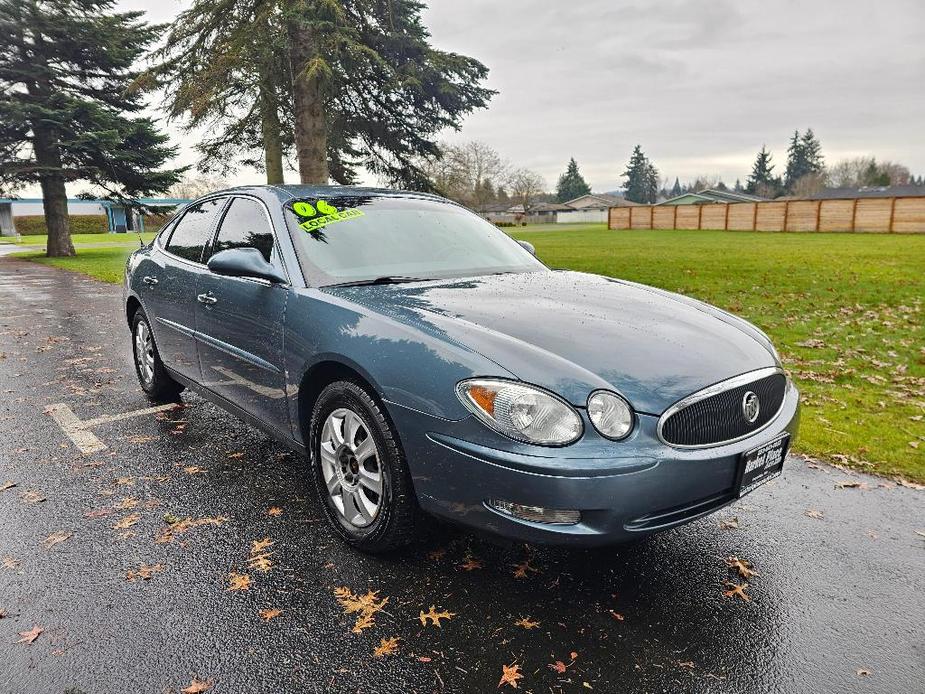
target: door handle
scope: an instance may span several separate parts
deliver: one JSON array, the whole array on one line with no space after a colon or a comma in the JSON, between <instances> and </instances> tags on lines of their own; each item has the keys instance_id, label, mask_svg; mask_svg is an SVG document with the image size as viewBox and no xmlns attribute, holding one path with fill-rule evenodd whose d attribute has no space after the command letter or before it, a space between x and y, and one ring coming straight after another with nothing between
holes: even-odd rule
<instances>
[{"instance_id":1,"label":"door handle","mask_svg":"<svg viewBox=\"0 0 925 694\"><path fill-rule=\"evenodd\" d=\"M218 299L210 293L203 294L199 294L196 299L201 303L208 305L211 305L217 303Z\"/></svg>"},{"instance_id":2,"label":"door handle","mask_svg":"<svg viewBox=\"0 0 925 694\"><path fill-rule=\"evenodd\" d=\"M154 285L158 284L158 280L156 277L150 276L144 276L142 281L146 284L150 285Z\"/></svg>"}]
</instances>

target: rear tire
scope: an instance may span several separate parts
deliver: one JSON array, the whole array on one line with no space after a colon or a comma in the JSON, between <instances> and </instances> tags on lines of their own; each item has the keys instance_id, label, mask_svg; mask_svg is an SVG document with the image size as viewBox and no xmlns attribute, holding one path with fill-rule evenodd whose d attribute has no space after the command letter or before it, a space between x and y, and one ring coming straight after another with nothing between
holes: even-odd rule
<instances>
[{"instance_id":1,"label":"rear tire","mask_svg":"<svg viewBox=\"0 0 925 694\"><path fill-rule=\"evenodd\" d=\"M156 402L173 402L177 401L179 394L184 390L184 386L173 379L166 370L157 350L150 324L144 312L140 307L132 317L132 341L135 370L141 387L149 398Z\"/></svg>"},{"instance_id":2,"label":"rear tire","mask_svg":"<svg viewBox=\"0 0 925 694\"><path fill-rule=\"evenodd\" d=\"M381 406L366 387L351 381L338 381L327 386L318 397L311 416L310 431L310 463L319 499L331 526L343 541L366 553L385 553L410 544L416 540L416 528L419 511L409 472L398 437Z\"/></svg>"}]
</instances>

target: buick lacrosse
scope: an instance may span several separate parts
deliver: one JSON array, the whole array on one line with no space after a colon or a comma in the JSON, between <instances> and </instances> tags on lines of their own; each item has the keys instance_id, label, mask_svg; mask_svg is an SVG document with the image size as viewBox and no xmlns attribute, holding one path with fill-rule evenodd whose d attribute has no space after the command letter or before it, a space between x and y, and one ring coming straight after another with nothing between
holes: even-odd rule
<instances>
[{"instance_id":1,"label":"buick lacrosse","mask_svg":"<svg viewBox=\"0 0 925 694\"><path fill-rule=\"evenodd\" d=\"M228 190L199 199L177 214L149 245L133 253L126 266L124 297L139 384L153 400L171 400L187 387L303 454L331 526L344 540L365 551L385 551L411 542L427 514L519 541L585 546L621 542L685 523L719 509L780 474L800 421L798 395L767 336L750 323L699 301L629 281L548 268L534 256L533 249L456 204L432 195L345 187L263 186Z\"/></svg>"}]
</instances>

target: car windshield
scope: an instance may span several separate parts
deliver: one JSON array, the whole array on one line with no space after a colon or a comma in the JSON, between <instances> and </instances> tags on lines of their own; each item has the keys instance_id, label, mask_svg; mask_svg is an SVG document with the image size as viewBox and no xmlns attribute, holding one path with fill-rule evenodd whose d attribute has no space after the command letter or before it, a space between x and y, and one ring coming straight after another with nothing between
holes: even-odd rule
<instances>
[{"instance_id":1,"label":"car windshield","mask_svg":"<svg viewBox=\"0 0 925 694\"><path fill-rule=\"evenodd\" d=\"M546 267L527 251L492 224L457 205L421 198L368 195L295 198L284 203L286 216L299 256L314 284L323 286L342 283L452 278L490 274L544 271Z\"/></svg>"}]
</instances>

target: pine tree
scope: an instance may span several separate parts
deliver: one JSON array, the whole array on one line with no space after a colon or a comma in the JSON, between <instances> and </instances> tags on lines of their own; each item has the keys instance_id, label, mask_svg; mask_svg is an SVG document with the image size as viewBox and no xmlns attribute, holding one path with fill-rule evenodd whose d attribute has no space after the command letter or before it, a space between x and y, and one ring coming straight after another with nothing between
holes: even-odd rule
<instances>
[{"instance_id":1,"label":"pine tree","mask_svg":"<svg viewBox=\"0 0 925 694\"><path fill-rule=\"evenodd\" d=\"M658 188L658 171L645 156L640 145L636 145L623 176L627 179L625 187L625 199L634 202L645 204L651 204L656 201Z\"/></svg>"},{"instance_id":2,"label":"pine tree","mask_svg":"<svg viewBox=\"0 0 925 694\"><path fill-rule=\"evenodd\" d=\"M577 163L574 158L571 158L567 167L566 172L559 177L557 185L556 198L559 203L564 203L568 201L591 193L591 189L582 176L579 171Z\"/></svg>"},{"instance_id":3,"label":"pine tree","mask_svg":"<svg viewBox=\"0 0 925 694\"><path fill-rule=\"evenodd\" d=\"M165 191L179 179L181 171L161 168L175 153L150 118L136 116L145 107L137 84L136 62L160 31L142 21L143 12L114 12L114 0L0 0L0 185L12 189L35 182L41 185L48 236L48 256L74 256L68 220L66 182L83 180L105 191L108 196L130 202L138 197Z\"/></svg>"},{"instance_id":4,"label":"pine tree","mask_svg":"<svg viewBox=\"0 0 925 694\"><path fill-rule=\"evenodd\" d=\"M683 191L677 176L674 184L670 192L670 197L675 197L681 195Z\"/></svg>"},{"instance_id":5,"label":"pine tree","mask_svg":"<svg viewBox=\"0 0 925 694\"><path fill-rule=\"evenodd\" d=\"M389 184L425 190L432 186L416 160L441 155L434 137L445 129L458 128L461 118L472 110L485 107L494 92L482 86L489 70L475 59L433 48L421 17L424 6L417 0L278 0L286 30L292 77L294 136L297 162L302 183L327 183L329 175L342 183L360 165Z\"/></svg>"},{"instance_id":6,"label":"pine tree","mask_svg":"<svg viewBox=\"0 0 925 694\"><path fill-rule=\"evenodd\" d=\"M745 191L750 194L757 194L758 189L772 185L776 180L773 174L774 166L772 162L772 155L767 149L765 145L763 145L757 156L751 173L746 182Z\"/></svg>"},{"instance_id":7,"label":"pine tree","mask_svg":"<svg viewBox=\"0 0 925 694\"><path fill-rule=\"evenodd\" d=\"M824 158L821 152L821 144L815 135L812 129L808 128L801 139L802 152L804 159L807 173L820 173L825 169Z\"/></svg>"},{"instance_id":8,"label":"pine tree","mask_svg":"<svg viewBox=\"0 0 925 694\"><path fill-rule=\"evenodd\" d=\"M824 161L821 151L821 145L810 127L801 137L798 130L794 132L788 147L788 158L785 176L785 185L788 191L792 191L796 183L805 176L812 174L820 174L824 169Z\"/></svg>"}]
</instances>

